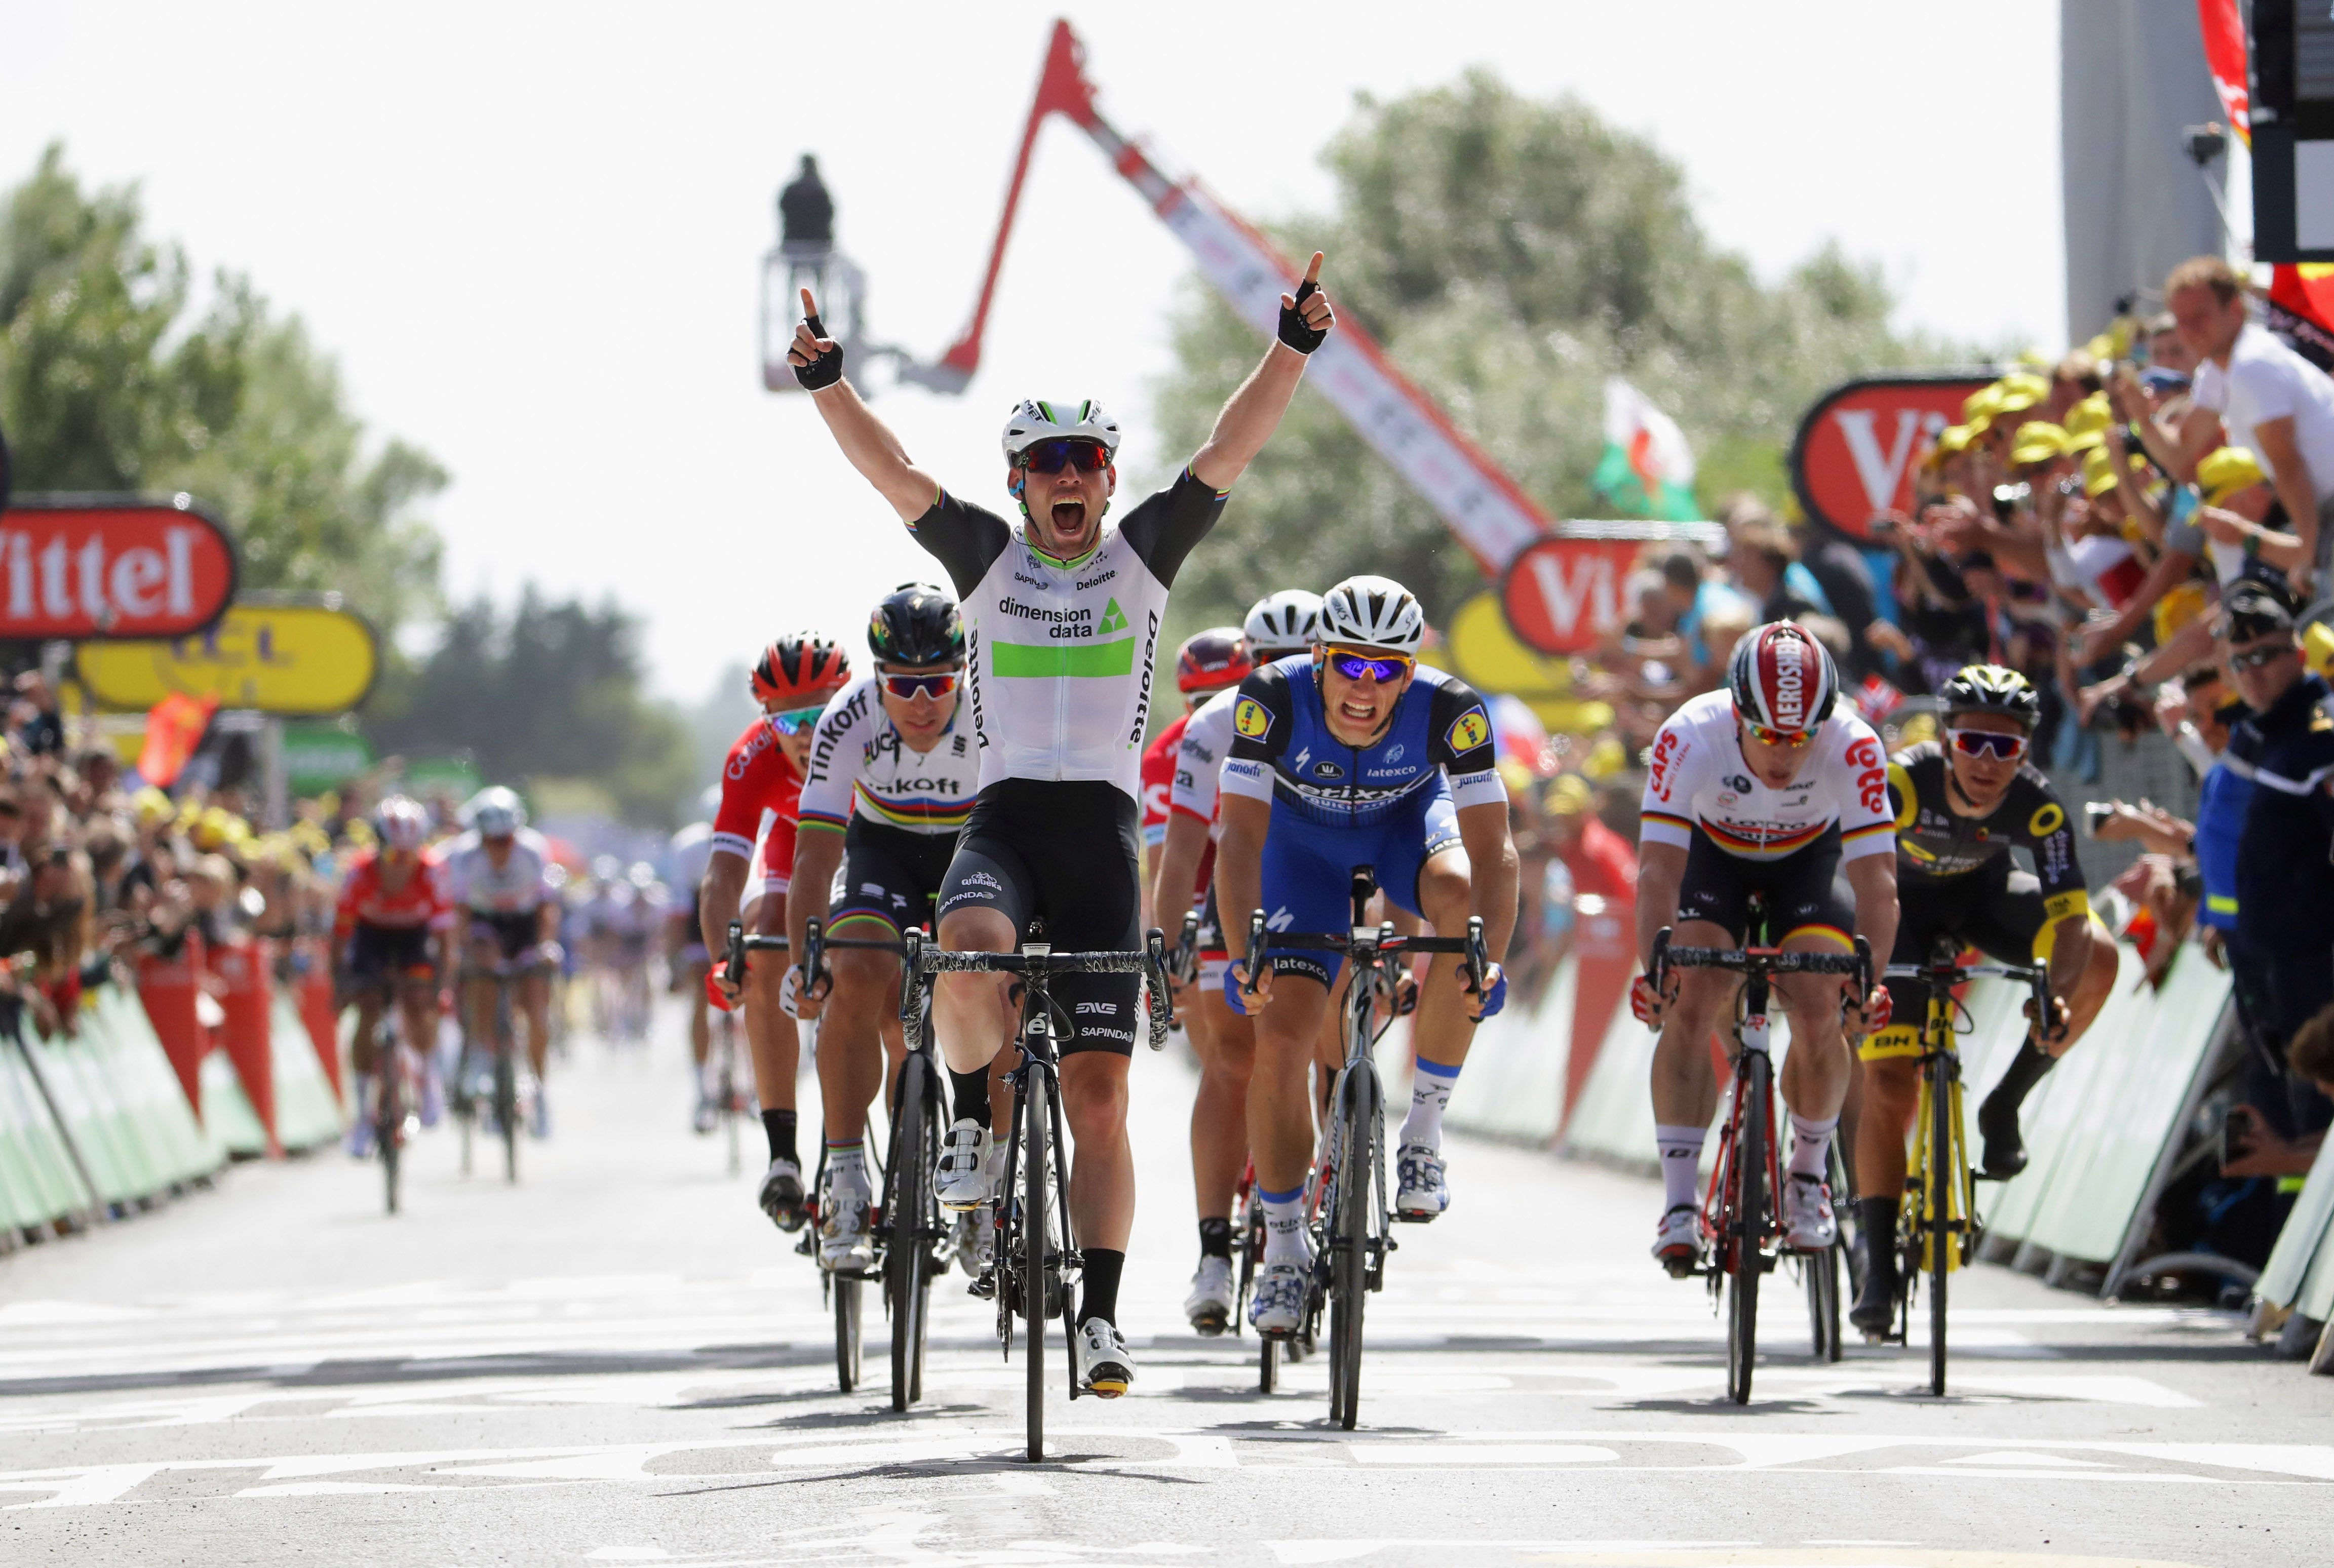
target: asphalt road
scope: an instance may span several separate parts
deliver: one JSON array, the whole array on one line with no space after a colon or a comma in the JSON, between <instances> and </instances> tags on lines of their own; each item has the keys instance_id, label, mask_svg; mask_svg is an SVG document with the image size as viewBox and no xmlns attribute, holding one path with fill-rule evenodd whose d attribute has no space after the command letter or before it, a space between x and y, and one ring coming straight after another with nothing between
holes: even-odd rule
<instances>
[{"instance_id":1,"label":"asphalt road","mask_svg":"<svg viewBox=\"0 0 2334 1568\"><path fill-rule=\"evenodd\" d=\"M1329 1429L1319 1361L1290 1369L1275 1397L1255 1392L1252 1339L1197 1339L1179 1314L1194 1248L1183 1139L1191 1078L1172 1057L1137 1061L1137 1149L1146 1187L1123 1300L1141 1374L1132 1398L1053 1405L1054 1462L1021 1462L1021 1364L999 1360L989 1306L942 1287L923 1407L891 1414L881 1313L871 1313L867 1389L840 1395L816 1275L752 1207L753 1171L729 1176L720 1140L690 1137L682 1057L669 1027L654 1049L617 1052L587 1039L554 1073L555 1138L526 1148L521 1184L459 1175L449 1132L426 1133L412 1161L406 1212L383 1216L377 1168L333 1153L230 1171L214 1190L84 1237L0 1258L0 1563L243 1563L843 1564L1506 1563L1703 1564L2317 1563L2334 1558L2334 1383L2266 1360L2225 1313L2103 1304L1982 1267L1955 1294L1954 1393L1929 1399L1921 1344L1814 1364L1795 1301L1771 1295L1767 1354L1747 1410L1722 1402L1723 1335L1700 1285L1668 1282L1644 1253L1659 1198L1653 1184L1494 1145L1453 1141L1454 1212L1405 1231L1371 1316L1361 1430Z\"/></svg>"}]
</instances>

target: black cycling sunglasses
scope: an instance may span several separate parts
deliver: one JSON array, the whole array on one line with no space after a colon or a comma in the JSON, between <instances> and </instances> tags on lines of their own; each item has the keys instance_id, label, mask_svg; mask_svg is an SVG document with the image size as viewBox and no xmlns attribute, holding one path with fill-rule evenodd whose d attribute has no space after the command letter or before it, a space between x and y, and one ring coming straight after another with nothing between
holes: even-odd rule
<instances>
[{"instance_id":1,"label":"black cycling sunglasses","mask_svg":"<svg viewBox=\"0 0 2334 1568\"><path fill-rule=\"evenodd\" d=\"M1043 475L1056 475L1073 464L1080 472L1090 473L1099 471L1109 466L1110 455L1101 441L1089 438L1065 438L1039 441L1024 450L1020 461L1029 470Z\"/></svg>"}]
</instances>

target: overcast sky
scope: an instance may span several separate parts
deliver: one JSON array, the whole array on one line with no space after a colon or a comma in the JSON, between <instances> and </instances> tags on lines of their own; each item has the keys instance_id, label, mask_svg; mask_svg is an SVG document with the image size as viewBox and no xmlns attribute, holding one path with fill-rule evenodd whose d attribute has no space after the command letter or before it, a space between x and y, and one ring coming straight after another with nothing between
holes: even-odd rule
<instances>
[{"instance_id":1,"label":"overcast sky","mask_svg":"<svg viewBox=\"0 0 2334 1568\"><path fill-rule=\"evenodd\" d=\"M826 442L806 399L763 392L756 349L759 259L774 240L773 196L804 149L817 152L839 205L839 241L870 273L873 326L882 338L937 356L967 320L1052 17L1066 13L1084 37L1104 115L1253 217L1273 219L1328 204L1318 152L1364 92L1387 98L1486 65L1529 94L1576 93L1682 161L1705 226L1770 278L1829 239L1883 265L1911 327L2056 348L2064 339L2057 113L2057 5L2049 0L1638 6L1599 0L1335 6L870 4L641 6L1 4L0 183L20 179L52 139L87 181L139 183L154 232L183 242L198 267L240 269L336 357L360 417L435 453L455 477L436 508L453 592L513 594L523 582L616 599L642 616L657 687L689 701L776 630L812 623L857 644L867 602L930 565ZM1167 362L1165 313L1188 270L1178 244L1075 129L1057 120L1041 137L979 377L960 399L899 391L878 403L921 461L972 498L1003 505L996 433L1018 396L1101 397L1125 420L1130 465L1157 474L1186 456L1156 452L1146 403ZM1934 168L1988 149L1980 208L1941 207ZM2005 242L1975 265L1972 232Z\"/></svg>"}]
</instances>

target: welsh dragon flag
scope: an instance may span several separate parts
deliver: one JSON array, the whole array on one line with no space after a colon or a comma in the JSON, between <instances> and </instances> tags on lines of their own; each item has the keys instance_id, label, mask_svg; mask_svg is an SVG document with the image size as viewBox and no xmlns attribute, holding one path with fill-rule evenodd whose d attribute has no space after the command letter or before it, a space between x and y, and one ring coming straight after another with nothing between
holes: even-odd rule
<instances>
[{"instance_id":1,"label":"welsh dragon flag","mask_svg":"<svg viewBox=\"0 0 2334 1568\"><path fill-rule=\"evenodd\" d=\"M1699 519L1702 514L1693 494L1695 463L1683 434L1674 421L1625 380L1615 376L1606 381L1604 423L1606 445L1591 485L1621 515L1683 521Z\"/></svg>"}]
</instances>

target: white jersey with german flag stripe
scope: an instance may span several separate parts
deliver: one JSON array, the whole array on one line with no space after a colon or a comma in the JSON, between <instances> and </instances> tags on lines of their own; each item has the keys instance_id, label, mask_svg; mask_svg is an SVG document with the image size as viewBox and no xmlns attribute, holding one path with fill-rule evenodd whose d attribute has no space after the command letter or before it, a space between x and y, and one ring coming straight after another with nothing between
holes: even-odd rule
<instances>
[{"instance_id":1,"label":"white jersey with german flag stripe","mask_svg":"<svg viewBox=\"0 0 2334 1568\"><path fill-rule=\"evenodd\" d=\"M1769 861L1807 848L1837 824L1840 832L1843 861L1895 851L1895 826L1888 802L1886 760L1880 740L1870 726L1841 703L1818 729L1798 777L1783 789L1770 789L1755 776L1742 755L1731 696L1723 688L1691 698L1664 725L1652 747L1642 805L1641 838L1645 842L1690 847L1698 825L1719 849L1745 859Z\"/></svg>"},{"instance_id":2,"label":"white jersey with german flag stripe","mask_svg":"<svg viewBox=\"0 0 2334 1568\"><path fill-rule=\"evenodd\" d=\"M969 818L976 791L979 762L964 726L962 702L928 753L910 749L882 706L877 676L864 677L830 699L816 726L800 804L801 824L842 829L853 814L873 822L923 834L955 834Z\"/></svg>"}]
</instances>

